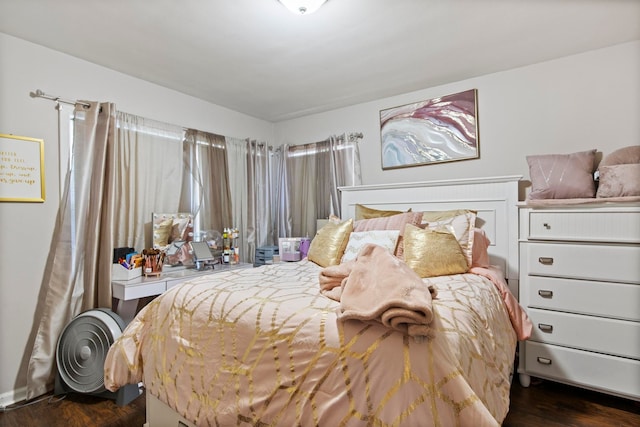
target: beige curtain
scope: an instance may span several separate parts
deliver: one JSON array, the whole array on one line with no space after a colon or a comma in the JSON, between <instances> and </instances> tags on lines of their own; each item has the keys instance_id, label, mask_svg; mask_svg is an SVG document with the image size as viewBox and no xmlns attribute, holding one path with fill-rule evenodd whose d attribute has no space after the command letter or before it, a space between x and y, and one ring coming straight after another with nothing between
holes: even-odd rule
<instances>
[{"instance_id":1,"label":"beige curtain","mask_svg":"<svg viewBox=\"0 0 640 427\"><path fill-rule=\"evenodd\" d=\"M264 246L277 244L277 237L272 209L274 201L273 195L271 157L271 148L266 144L248 140L246 149L248 200L247 207L247 225L246 232L247 244L250 256L254 258L256 248Z\"/></svg>"},{"instance_id":2,"label":"beige curtain","mask_svg":"<svg viewBox=\"0 0 640 427\"><path fill-rule=\"evenodd\" d=\"M247 151L247 141L242 139L226 137L227 158L229 167L229 182L232 210L233 224L239 229L239 239L238 243L240 250L240 262L246 262L253 263L255 259L255 252L251 253L247 240L248 212L248 190Z\"/></svg>"},{"instance_id":3,"label":"beige curtain","mask_svg":"<svg viewBox=\"0 0 640 427\"><path fill-rule=\"evenodd\" d=\"M241 240L241 251L242 261L253 263L255 259L255 249L262 246L277 244L277 234L275 220L278 208L274 194L272 157L273 153L272 149L266 144L254 141L231 138L226 138L229 169L229 180L231 191L234 224L239 225Z\"/></svg>"},{"instance_id":4,"label":"beige curtain","mask_svg":"<svg viewBox=\"0 0 640 427\"><path fill-rule=\"evenodd\" d=\"M97 307L111 307L111 289L110 278L111 270L114 200L116 194L114 168L115 104L90 102L88 107L76 106L74 118L74 132L71 164L65 180L64 194L59 207L57 224L53 235L50 255L46 265L41 294L37 309L35 338L27 372L27 399L44 394L53 387L56 345L59 335L70 320L83 311Z\"/></svg>"},{"instance_id":5,"label":"beige curtain","mask_svg":"<svg viewBox=\"0 0 640 427\"><path fill-rule=\"evenodd\" d=\"M286 193L289 200L287 227L286 236L305 237L314 237L316 219L328 217L329 213L329 187L331 183L329 178L330 170L329 142L322 142L293 146L289 146L285 156L286 184Z\"/></svg>"},{"instance_id":6,"label":"beige curtain","mask_svg":"<svg viewBox=\"0 0 640 427\"><path fill-rule=\"evenodd\" d=\"M362 134L348 134L346 133L338 136L331 136L328 140L329 144L330 162L331 167L330 180L331 184L329 188L331 204L331 212L341 218L341 196L338 188L344 186L352 186L361 185L362 181L361 176L361 168L358 141L362 138ZM327 218L324 216L317 218Z\"/></svg>"},{"instance_id":7,"label":"beige curtain","mask_svg":"<svg viewBox=\"0 0 640 427\"><path fill-rule=\"evenodd\" d=\"M191 212L194 216L194 230L196 235L202 231L215 230L221 233L225 227L234 227L233 221L231 199L229 187L229 170L227 159L225 138L222 136L190 129L186 133L183 147L184 175L180 205L180 211Z\"/></svg>"},{"instance_id":8,"label":"beige curtain","mask_svg":"<svg viewBox=\"0 0 640 427\"><path fill-rule=\"evenodd\" d=\"M179 211L180 195L183 175L182 144L184 131L181 127L160 122L121 112L117 112L117 135L115 147L115 172L116 186L118 190L115 209L114 240L115 247L132 247L139 251L152 246L152 213L175 213Z\"/></svg>"},{"instance_id":9,"label":"beige curtain","mask_svg":"<svg viewBox=\"0 0 640 427\"><path fill-rule=\"evenodd\" d=\"M358 145L357 140L362 136L345 134L340 136L332 136L324 141L302 145L284 146L279 149L283 159L279 170L280 176L278 182L282 190L279 195L280 216L278 222L280 236L295 237L314 237L316 230L316 219L327 218L332 214L340 216L341 200L339 186L361 185L361 177Z\"/></svg>"}]
</instances>

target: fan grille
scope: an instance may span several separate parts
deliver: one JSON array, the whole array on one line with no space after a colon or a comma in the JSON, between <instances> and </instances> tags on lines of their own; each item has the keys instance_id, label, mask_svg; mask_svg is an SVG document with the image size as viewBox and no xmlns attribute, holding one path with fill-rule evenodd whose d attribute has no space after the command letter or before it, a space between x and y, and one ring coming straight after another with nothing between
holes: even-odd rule
<instances>
[{"instance_id":1,"label":"fan grille","mask_svg":"<svg viewBox=\"0 0 640 427\"><path fill-rule=\"evenodd\" d=\"M81 393L94 393L104 391L104 362L109 348L120 334L121 328L114 318L102 311L95 310L83 313L76 317L67 325L59 339L56 355L59 375L66 385L74 391Z\"/></svg>"}]
</instances>

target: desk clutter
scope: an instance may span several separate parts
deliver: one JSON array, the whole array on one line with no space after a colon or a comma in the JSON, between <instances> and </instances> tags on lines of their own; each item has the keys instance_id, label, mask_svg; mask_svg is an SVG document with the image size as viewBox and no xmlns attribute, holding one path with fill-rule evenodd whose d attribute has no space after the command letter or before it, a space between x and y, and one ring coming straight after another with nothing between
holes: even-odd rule
<instances>
[{"instance_id":1,"label":"desk clutter","mask_svg":"<svg viewBox=\"0 0 640 427\"><path fill-rule=\"evenodd\" d=\"M186 213L152 213L153 247L142 250L140 254L133 248L127 247L115 248L113 257L112 280L130 280L142 276L161 276L164 267L179 267L194 268L200 271L206 269L213 269L215 264L240 265L240 230L236 227L224 228L222 233L216 230L203 230L193 233L193 215ZM135 266L129 262L132 256L136 261Z\"/></svg>"},{"instance_id":2,"label":"desk clutter","mask_svg":"<svg viewBox=\"0 0 640 427\"><path fill-rule=\"evenodd\" d=\"M306 257L310 244L310 239L307 237L290 237L292 238L279 237L279 253L281 261L299 261Z\"/></svg>"},{"instance_id":3,"label":"desk clutter","mask_svg":"<svg viewBox=\"0 0 640 427\"><path fill-rule=\"evenodd\" d=\"M158 249L143 249L142 255L143 263L142 261L143 273L146 276L156 276L161 274L162 272L165 256L165 252Z\"/></svg>"},{"instance_id":4,"label":"desk clutter","mask_svg":"<svg viewBox=\"0 0 640 427\"><path fill-rule=\"evenodd\" d=\"M268 264L274 264L274 255L276 258L276 263L279 256L279 247L272 245L268 246L258 247L256 250L254 266L255 267Z\"/></svg>"},{"instance_id":5,"label":"desk clutter","mask_svg":"<svg viewBox=\"0 0 640 427\"><path fill-rule=\"evenodd\" d=\"M239 234L239 230L236 228L224 228L222 236L223 242L222 263L227 264L238 264L240 261Z\"/></svg>"},{"instance_id":6,"label":"desk clutter","mask_svg":"<svg viewBox=\"0 0 640 427\"><path fill-rule=\"evenodd\" d=\"M277 245L270 245L257 248L256 250L254 266L257 266L276 263L282 261L299 261L307 256L308 251L310 244L310 239L306 237L298 237L286 238L280 237Z\"/></svg>"},{"instance_id":7,"label":"desk clutter","mask_svg":"<svg viewBox=\"0 0 640 427\"><path fill-rule=\"evenodd\" d=\"M130 280L141 276L142 272L143 256L137 252L132 248L115 248L114 253L112 269L112 280Z\"/></svg>"},{"instance_id":8,"label":"desk clutter","mask_svg":"<svg viewBox=\"0 0 640 427\"><path fill-rule=\"evenodd\" d=\"M112 267L112 280L130 280L139 277L143 274L146 276L157 276L161 274L165 258L165 252L161 250L152 248L148 249L144 249L141 254L137 252L132 248L114 248L114 261Z\"/></svg>"}]
</instances>

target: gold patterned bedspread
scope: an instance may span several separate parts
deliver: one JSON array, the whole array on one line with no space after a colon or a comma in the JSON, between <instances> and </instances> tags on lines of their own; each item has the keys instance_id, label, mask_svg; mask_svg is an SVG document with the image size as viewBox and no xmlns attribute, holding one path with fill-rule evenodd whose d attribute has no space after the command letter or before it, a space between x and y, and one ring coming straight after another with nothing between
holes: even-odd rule
<instances>
[{"instance_id":1,"label":"gold patterned bedspread","mask_svg":"<svg viewBox=\"0 0 640 427\"><path fill-rule=\"evenodd\" d=\"M417 340L378 324L336 320L338 303L320 294L318 282L319 267L308 260L219 273L196 279L171 289L144 308L111 347L105 363L105 386L112 391L127 383L144 382L147 391L199 426L485 426L499 426L508 411L510 382L516 339L500 294L489 280L473 273L425 279L439 291L434 302L434 337L429 340Z\"/></svg>"}]
</instances>

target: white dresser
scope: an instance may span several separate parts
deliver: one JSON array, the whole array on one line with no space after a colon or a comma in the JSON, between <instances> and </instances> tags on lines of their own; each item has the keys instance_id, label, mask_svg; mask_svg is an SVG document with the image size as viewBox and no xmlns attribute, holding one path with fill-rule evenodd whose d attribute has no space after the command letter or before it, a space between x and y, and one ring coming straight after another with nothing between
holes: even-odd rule
<instances>
[{"instance_id":1,"label":"white dresser","mask_svg":"<svg viewBox=\"0 0 640 427\"><path fill-rule=\"evenodd\" d=\"M529 386L531 376L553 380L640 401L640 204L607 205L599 204L546 208L531 208L524 206L519 209L520 302L530 317L534 327L532 338L520 344L519 371L522 386Z\"/></svg>"}]
</instances>

